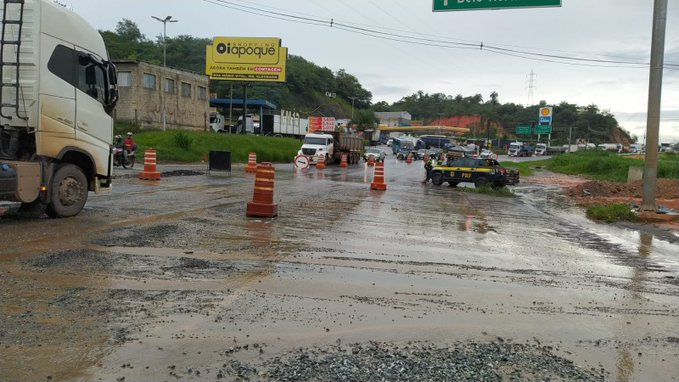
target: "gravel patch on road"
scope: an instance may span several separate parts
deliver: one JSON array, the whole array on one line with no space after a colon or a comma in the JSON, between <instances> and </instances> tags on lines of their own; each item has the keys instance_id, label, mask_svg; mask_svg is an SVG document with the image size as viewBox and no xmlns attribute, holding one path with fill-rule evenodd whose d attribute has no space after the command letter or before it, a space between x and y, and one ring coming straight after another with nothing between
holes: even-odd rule
<instances>
[{"instance_id":1,"label":"gravel patch on road","mask_svg":"<svg viewBox=\"0 0 679 382\"><path fill-rule=\"evenodd\" d=\"M233 380L284 381L492 381L604 381L607 375L602 369L582 369L569 360L555 355L550 348L532 344L515 344L499 339L491 343L462 342L451 346L439 347L425 343L410 343L401 346L394 343L382 343L374 342L344 346L333 346L321 348L299 349L281 357L277 357L258 365L232 360L224 364L217 374L217 379Z\"/></svg>"}]
</instances>

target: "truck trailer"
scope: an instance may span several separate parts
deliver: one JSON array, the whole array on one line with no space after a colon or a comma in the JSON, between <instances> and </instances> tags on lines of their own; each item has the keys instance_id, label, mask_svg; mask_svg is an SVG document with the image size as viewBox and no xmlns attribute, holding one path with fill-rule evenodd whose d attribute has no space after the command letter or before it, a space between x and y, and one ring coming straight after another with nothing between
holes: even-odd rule
<instances>
[{"instance_id":1,"label":"truck trailer","mask_svg":"<svg viewBox=\"0 0 679 382\"><path fill-rule=\"evenodd\" d=\"M81 17L57 3L46 0L18 0L2 2L2 42L0 52L0 200L20 202L22 211L45 213L52 217L67 217L77 215L86 203L89 191L99 192L110 190L112 177L111 144L113 136L113 111L118 99L116 67L110 62L102 36Z\"/></svg>"}]
</instances>

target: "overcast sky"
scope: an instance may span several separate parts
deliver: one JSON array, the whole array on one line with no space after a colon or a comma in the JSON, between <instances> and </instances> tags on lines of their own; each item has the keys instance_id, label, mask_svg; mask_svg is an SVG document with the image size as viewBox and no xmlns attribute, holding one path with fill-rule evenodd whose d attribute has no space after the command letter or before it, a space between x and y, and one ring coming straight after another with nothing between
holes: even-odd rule
<instances>
[{"instance_id":1,"label":"overcast sky","mask_svg":"<svg viewBox=\"0 0 679 382\"><path fill-rule=\"evenodd\" d=\"M113 30L124 17L135 22L146 37L152 39L162 35L164 25L150 16L171 16L179 22L167 24L167 36L187 35L209 38L220 36L279 37L290 52L334 71L342 69L357 77L363 86L373 94L373 102L386 101L390 103L417 92L470 96L479 93L487 100L491 92L497 92L501 103L537 104L542 99L553 105L564 101L581 105L594 104L614 114L622 126L641 139L645 136L650 52L654 0L562 0L562 7L444 12L432 12L432 0L140 0L60 0L102 30ZM661 141L679 141L679 0L669 0L665 49L665 64L660 135ZM606 61L569 60L564 57ZM530 96L531 71L533 75L532 99ZM632 66L621 62L641 63Z\"/></svg>"}]
</instances>

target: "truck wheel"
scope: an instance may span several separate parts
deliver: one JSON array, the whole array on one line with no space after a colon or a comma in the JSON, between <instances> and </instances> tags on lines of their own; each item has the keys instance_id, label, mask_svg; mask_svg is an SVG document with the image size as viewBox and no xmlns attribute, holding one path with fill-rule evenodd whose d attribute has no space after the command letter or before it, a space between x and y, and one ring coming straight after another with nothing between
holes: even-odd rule
<instances>
[{"instance_id":1,"label":"truck wheel","mask_svg":"<svg viewBox=\"0 0 679 382\"><path fill-rule=\"evenodd\" d=\"M431 178L434 185L438 186L442 185L443 181L443 174L439 172L435 172L437 173L432 174Z\"/></svg>"},{"instance_id":2,"label":"truck wheel","mask_svg":"<svg viewBox=\"0 0 679 382\"><path fill-rule=\"evenodd\" d=\"M47 214L54 218L69 217L77 215L82 209L87 201L88 191L87 179L80 168L71 164L65 164L58 167L53 176L50 189L50 202L47 207Z\"/></svg>"},{"instance_id":3,"label":"truck wheel","mask_svg":"<svg viewBox=\"0 0 679 382\"><path fill-rule=\"evenodd\" d=\"M480 177L474 182L475 184L475 188L481 188L487 185L488 182L486 178L484 177Z\"/></svg>"}]
</instances>

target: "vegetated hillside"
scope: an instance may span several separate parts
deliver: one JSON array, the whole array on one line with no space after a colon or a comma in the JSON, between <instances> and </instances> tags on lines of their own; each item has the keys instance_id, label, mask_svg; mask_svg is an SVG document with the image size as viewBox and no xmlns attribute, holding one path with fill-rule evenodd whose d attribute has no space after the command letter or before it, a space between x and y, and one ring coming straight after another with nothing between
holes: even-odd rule
<instances>
[{"instance_id":1,"label":"vegetated hillside","mask_svg":"<svg viewBox=\"0 0 679 382\"><path fill-rule=\"evenodd\" d=\"M319 66L299 56L289 55L287 67L287 82L282 84L256 83L249 84L246 95L251 99L261 98L276 104L279 108L298 112L305 117L310 115L343 118L351 118L361 129L375 126L374 111L408 111L414 119L430 125L438 121L445 125L468 127L472 130L471 136L484 137L488 135L505 139L518 138L514 135L516 126L537 121L539 108L546 105L545 101L527 107L512 103L500 103L498 92L491 92L487 100L480 94L470 96L417 92L391 104L383 101L373 104L371 92L363 88L358 79L342 69L334 70ZM554 131L552 143L567 143L570 129L574 139L585 139L595 143L610 142L628 144L633 140L628 133L618 127L617 119L606 111L600 111L596 105L578 106L564 101L554 107ZM160 36L155 42L145 37L134 22L124 19L116 25L115 31L101 31L112 58L137 60L158 64L163 63L163 42ZM166 41L167 65L174 68L200 73L205 73L205 47L211 43L211 39L182 35L175 37L168 37ZM210 91L223 98L242 98L242 83L228 81L210 81Z\"/></svg>"}]
</instances>

